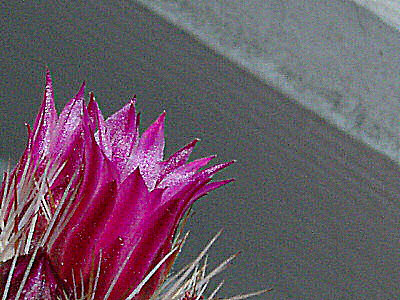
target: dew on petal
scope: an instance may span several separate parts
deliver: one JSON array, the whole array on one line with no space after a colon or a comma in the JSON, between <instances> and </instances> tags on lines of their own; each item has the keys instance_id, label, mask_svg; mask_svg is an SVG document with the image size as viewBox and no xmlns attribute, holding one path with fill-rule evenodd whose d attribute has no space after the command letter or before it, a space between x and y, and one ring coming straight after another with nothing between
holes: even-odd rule
<instances>
[{"instance_id":1,"label":"dew on petal","mask_svg":"<svg viewBox=\"0 0 400 300\"><path fill-rule=\"evenodd\" d=\"M207 157L187 162L198 140L194 140L164 160L164 140L165 112L160 115L140 137L139 130L140 115L135 112L135 97L121 109L105 120L92 93L88 104L84 101L84 82L75 97L70 100L58 116L54 106L54 95L50 73L47 71L44 98L32 130L28 129L28 142L24 153L15 169L4 177L0 192L0 258L4 261L0 266L0 279L5 282L13 264L15 273L7 289L10 296L17 293L25 268L32 258L32 270L26 277L28 284L21 286L20 294L32 299L64 299L62 295L73 293L75 299L85 295L95 300L107 297L111 300L121 299L133 293L137 299L149 299L163 283L180 249L182 220L194 202L208 192L231 181L210 182L213 175L229 165L228 163L213 166L201 171L214 157ZM203 299L194 293L187 293L180 300Z\"/></svg>"}]
</instances>

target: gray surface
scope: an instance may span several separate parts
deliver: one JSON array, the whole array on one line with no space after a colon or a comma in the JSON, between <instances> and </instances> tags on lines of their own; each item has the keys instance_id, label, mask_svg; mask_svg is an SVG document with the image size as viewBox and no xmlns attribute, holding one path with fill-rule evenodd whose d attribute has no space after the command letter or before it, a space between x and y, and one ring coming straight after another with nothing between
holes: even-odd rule
<instances>
[{"instance_id":1,"label":"gray surface","mask_svg":"<svg viewBox=\"0 0 400 300\"><path fill-rule=\"evenodd\" d=\"M374 13L380 17L381 19L395 28L400 29L400 2L397 0L352 0L355 2L366 8Z\"/></svg>"},{"instance_id":2,"label":"gray surface","mask_svg":"<svg viewBox=\"0 0 400 300\"><path fill-rule=\"evenodd\" d=\"M138 0L169 20L190 32L214 49L244 67L257 76L332 123L400 163L400 59L400 32L382 21L377 15L349 0L332 0L328 1L300 0L230 0ZM390 14L393 20L399 10L398 0L356 0L372 7L386 7L386 18Z\"/></svg>"},{"instance_id":3,"label":"gray surface","mask_svg":"<svg viewBox=\"0 0 400 300\"><path fill-rule=\"evenodd\" d=\"M219 153L219 161L237 159L238 163L225 171L221 177L235 177L237 182L200 200L189 227L192 233L181 256L181 264L190 260L222 226L226 230L209 255L213 263L238 250L243 252L228 271L218 278L226 281L222 294L227 296L273 286L274 291L261 299L395 299L400 297L399 233L400 215L399 202L399 170L394 163L330 126L326 122L201 45L188 35L134 4L124 7L106 4L47 4L35 8L26 3L8 5L1 10L0 85L1 97L1 124L0 155L17 158L22 151L25 138L23 122L32 119L41 99L44 82L44 62L51 68L54 79L58 108L76 92L82 79L87 81L90 90L94 90L101 106L109 113L123 105L134 92L138 95L138 105L147 126L163 109L167 109L167 153L171 152L194 137L203 139L193 157Z\"/></svg>"}]
</instances>

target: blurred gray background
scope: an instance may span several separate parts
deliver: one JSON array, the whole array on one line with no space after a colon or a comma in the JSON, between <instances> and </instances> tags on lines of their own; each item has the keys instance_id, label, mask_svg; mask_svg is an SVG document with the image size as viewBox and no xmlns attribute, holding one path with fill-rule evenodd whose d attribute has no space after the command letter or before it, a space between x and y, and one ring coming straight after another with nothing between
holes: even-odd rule
<instances>
[{"instance_id":1,"label":"blurred gray background","mask_svg":"<svg viewBox=\"0 0 400 300\"><path fill-rule=\"evenodd\" d=\"M89 91L93 91L105 114L109 115L126 103L133 94L138 95L138 108L142 113L142 128L146 127L165 109L167 113L167 155L198 136L201 140L192 158L218 153L218 162L236 159L238 163L221 173L218 178L236 177L236 182L210 194L195 205L195 213L188 227L192 232L177 264L181 266L192 259L219 229L224 228L224 232L210 253L211 266L240 249L241 254L229 269L216 279L225 281L221 297L271 287L273 291L258 299L395 299L399 297L400 264L399 235L400 208L398 203L399 183L399 169L396 163L329 124L315 113L300 106L293 100L199 42L198 38L169 23L135 2L92 2L67 4L60 1L1 2L0 93L0 120L1 124L0 157L13 162L22 154L26 137L25 121L32 124L42 98L45 66L49 67L53 77L57 106L59 110L75 93L84 79Z\"/></svg>"}]
</instances>

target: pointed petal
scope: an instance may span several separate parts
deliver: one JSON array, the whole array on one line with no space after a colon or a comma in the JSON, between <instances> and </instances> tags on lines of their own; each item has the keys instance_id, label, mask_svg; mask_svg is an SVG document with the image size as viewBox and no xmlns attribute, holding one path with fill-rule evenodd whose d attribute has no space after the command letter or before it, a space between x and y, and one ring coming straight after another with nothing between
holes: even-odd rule
<instances>
[{"instance_id":1,"label":"pointed petal","mask_svg":"<svg viewBox=\"0 0 400 300\"><path fill-rule=\"evenodd\" d=\"M99 113L101 114L101 111L100 113L96 100L95 102L95 97L93 92L89 92L89 102L87 106L88 115L90 120L90 127L93 132L95 132L98 125Z\"/></svg>"},{"instance_id":2,"label":"pointed petal","mask_svg":"<svg viewBox=\"0 0 400 300\"><path fill-rule=\"evenodd\" d=\"M51 135L54 131L57 121L58 117L56 111L54 101L54 93L52 85L52 81L50 75L50 73L47 69L46 76L46 85L43 99L42 104L34 124L33 132L32 151L32 155L35 160L39 159L48 154L50 146Z\"/></svg>"},{"instance_id":3,"label":"pointed petal","mask_svg":"<svg viewBox=\"0 0 400 300\"><path fill-rule=\"evenodd\" d=\"M75 97L67 104L61 113L58 120L57 128L52 137L52 143L50 151L53 153L57 153L61 151L63 155L64 153L73 150L69 148L71 141L81 134L82 116L83 112L84 100L84 93L85 83L83 83L79 91Z\"/></svg>"},{"instance_id":4,"label":"pointed petal","mask_svg":"<svg viewBox=\"0 0 400 300\"><path fill-rule=\"evenodd\" d=\"M167 161L163 162L163 168L161 171L159 182L160 180L161 182L165 175L171 172L177 168L185 164L187 161L195 146L199 140L200 139L196 139L172 155Z\"/></svg>"},{"instance_id":5,"label":"pointed petal","mask_svg":"<svg viewBox=\"0 0 400 300\"><path fill-rule=\"evenodd\" d=\"M234 179L230 179L226 180L215 182L210 183L206 185L200 189L194 194L193 198L196 198L196 200L205 195L209 192L218 188L229 183L234 181Z\"/></svg>"},{"instance_id":6,"label":"pointed petal","mask_svg":"<svg viewBox=\"0 0 400 300\"><path fill-rule=\"evenodd\" d=\"M137 148L139 131L138 130L135 106L135 97L130 102L121 109L106 120L105 126L110 137L111 137L110 142L112 150L112 155L111 159L121 170L125 169L127 160L128 160L132 153ZM129 173L135 170L132 168ZM122 177L125 178L128 174Z\"/></svg>"},{"instance_id":7,"label":"pointed petal","mask_svg":"<svg viewBox=\"0 0 400 300\"><path fill-rule=\"evenodd\" d=\"M201 180L205 178L211 178L214 174L231 165L234 163L235 163L235 161L232 161L228 162L216 165L206 169L202 171L195 175L193 179L197 180Z\"/></svg>"},{"instance_id":8,"label":"pointed petal","mask_svg":"<svg viewBox=\"0 0 400 300\"><path fill-rule=\"evenodd\" d=\"M98 130L95 134L95 138L97 143L105 154L107 158L112 159L112 150L110 134L109 130L107 130L105 123L104 118L99 108L97 103L94 98L94 94L91 92L88 107L88 113L91 120L92 126L92 131L95 132L97 126Z\"/></svg>"},{"instance_id":9,"label":"pointed petal","mask_svg":"<svg viewBox=\"0 0 400 300\"><path fill-rule=\"evenodd\" d=\"M158 119L145 131L140 139L136 155L132 159L132 164L135 166L139 166L142 175L146 183L150 190L154 189L156 182L159 178L160 164L163 158L164 142L164 128L165 112L160 115ZM128 173L129 169L124 171Z\"/></svg>"},{"instance_id":10,"label":"pointed petal","mask_svg":"<svg viewBox=\"0 0 400 300\"><path fill-rule=\"evenodd\" d=\"M158 118L143 134L140 140L138 148L138 152L145 153L154 161L160 161L163 159L164 141L164 127L165 117L166 113L164 111Z\"/></svg>"},{"instance_id":11,"label":"pointed petal","mask_svg":"<svg viewBox=\"0 0 400 300\"><path fill-rule=\"evenodd\" d=\"M211 160L215 158L215 156L209 156L211 157L202 158L181 166L168 174L164 177L158 186L159 188L171 187L185 182L192 176L201 168L207 165Z\"/></svg>"},{"instance_id":12,"label":"pointed petal","mask_svg":"<svg viewBox=\"0 0 400 300\"><path fill-rule=\"evenodd\" d=\"M107 119L105 124L109 131L111 135L116 137L116 141L112 141L117 143L119 143L118 138L119 136L128 134L136 131L136 123L135 98L134 98L121 109L108 118Z\"/></svg>"}]
</instances>

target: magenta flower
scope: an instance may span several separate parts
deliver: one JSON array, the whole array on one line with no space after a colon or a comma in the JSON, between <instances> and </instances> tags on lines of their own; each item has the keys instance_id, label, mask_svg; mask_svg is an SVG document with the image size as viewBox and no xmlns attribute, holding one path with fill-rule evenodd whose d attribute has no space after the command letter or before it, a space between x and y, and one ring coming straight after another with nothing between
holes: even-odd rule
<instances>
[{"instance_id":1,"label":"magenta flower","mask_svg":"<svg viewBox=\"0 0 400 300\"><path fill-rule=\"evenodd\" d=\"M5 299L62 299L86 297L90 299L149 299L165 279L182 242L179 238L181 221L192 204L205 194L231 181L209 182L214 174L232 163L225 163L203 169L214 157L202 158L188 163L188 158L198 140L193 141L164 161L163 157L165 112L139 137L139 116L135 110L135 98L105 121L91 93L88 105L84 103L84 85L58 116L55 109L51 78L47 71L44 99L32 130L28 127L28 145L15 170L5 174L0 194L0 262L0 291Z\"/></svg>"}]
</instances>

